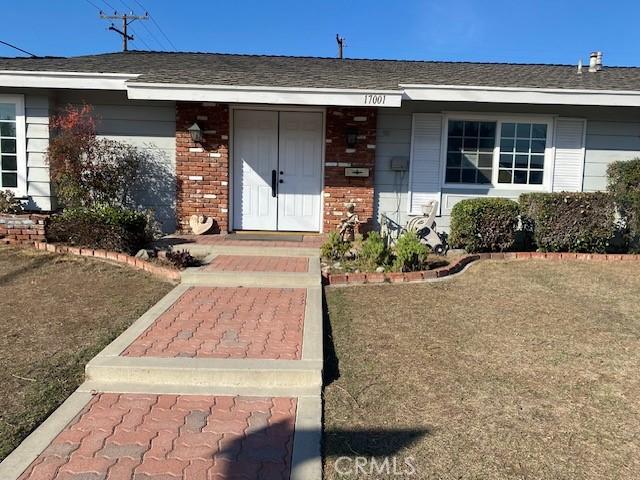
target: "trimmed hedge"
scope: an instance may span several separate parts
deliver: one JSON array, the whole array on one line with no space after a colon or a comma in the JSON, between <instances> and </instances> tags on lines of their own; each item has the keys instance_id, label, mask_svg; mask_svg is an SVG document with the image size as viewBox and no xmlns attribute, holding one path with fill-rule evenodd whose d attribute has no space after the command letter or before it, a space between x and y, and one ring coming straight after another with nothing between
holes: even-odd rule
<instances>
[{"instance_id":1,"label":"trimmed hedge","mask_svg":"<svg viewBox=\"0 0 640 480\"><path fill-rule=\"evenodd\" d=\"M604 192L576 193L561 192L557 193L529 193L520 195L522 222L526 229L533 232L533 238L539 250L551 252L573 252L604 253L619 250L620 245L616 245L620 229L616 217L616 208L612 195Z\"/></svg>"},{"instance_id":2,"label":"trimmed hedge","mask_svg":"<svg viewBox=\"0 0 640 480\"><path fill-rule=\"evenodd\" d=\"M489 197L463 200L455 204L451 212L451 222L449 242L453 247L464 248L468 253L487 252L500 252L512 249L516 242L519 219L519 206L517 202L508 199Z\"/></svg>"},{"instance_id":3,"label":"trimmed hedge","mask_svg":"<svg viewBox=\"0 0 640 480\"><path fill-rule=\"evenodd\" d=\"M134 254L152 240L147 215L143 213L119 207L105 206L96 206L92 207L82 207L66 209L62 214L51 217L46 233L47 241L64 243L70 245L128 253Z\"/></svg>"},{"instance_id":4,"label":"trimmed hedge","mask_svg":"<svg viewBox=\"0 0 640 480\"><path fill-rule=\"evenodd\" d=\"M608 188L612 195L626 226L627 241L631 251L640 252L640 157L629 161L618 161L610 164L607 171L608 177Z\"/></svg>"}]
</instances>

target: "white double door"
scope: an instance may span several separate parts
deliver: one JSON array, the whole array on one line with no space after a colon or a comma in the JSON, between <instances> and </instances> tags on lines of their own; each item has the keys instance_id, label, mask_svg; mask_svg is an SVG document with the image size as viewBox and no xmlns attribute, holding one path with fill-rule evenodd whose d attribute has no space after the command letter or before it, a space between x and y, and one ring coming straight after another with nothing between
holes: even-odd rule
<instances>
[{"instance_id":1,"label":"white double door","mask_svg":"<svg viewBox=\"0 0 640 480\"><path fill-rule=\"evenodd\" d=\"M234 113L233 148L233 216L235 229L254 230L311 231L320 231L320 208L322 181L323 116L321 112L243 110L235 109Z\"/></svg>"}]
</instances>

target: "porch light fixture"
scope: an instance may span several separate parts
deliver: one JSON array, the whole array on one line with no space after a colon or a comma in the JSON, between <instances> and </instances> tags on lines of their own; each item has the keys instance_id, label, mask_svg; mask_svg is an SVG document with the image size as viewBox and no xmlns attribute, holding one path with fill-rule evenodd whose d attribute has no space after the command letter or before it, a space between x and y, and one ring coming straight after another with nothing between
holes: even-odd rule
<instances>
[{"instance_id":1,"label":"porch light fixture","mask_svg":"<svg viewBox=\"0 0 640 480\"><path fill-rule=\"evenodd\" d=\"M197 143L201 142L203 138L202 131L198 124L194 123L191 127L187 128L193 142Z\"/></svg>"},{"instance_id":2,"label":"porch light fixture","mask_svg":"<svg viewBox=\"0 0 640 480\"><path fill-rule=\"evenodd\" d=\"M345 134L345 139L347 147L348 148L355 148L357 143L358 132L357 128L347 128Z\"/></svg>"}]
</instances>

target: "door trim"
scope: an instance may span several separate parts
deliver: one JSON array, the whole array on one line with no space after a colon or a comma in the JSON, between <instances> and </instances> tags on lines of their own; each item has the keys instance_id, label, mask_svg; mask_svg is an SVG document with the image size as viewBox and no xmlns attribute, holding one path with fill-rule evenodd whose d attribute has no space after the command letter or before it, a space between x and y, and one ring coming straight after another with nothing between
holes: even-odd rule
<instances>
[{"instance_id":1,"label":"door trim","mask_svg":"<svg viewBox=\"0 0 640 480\"><path fill-rule=\"evenodd\" d=\"M234 154L233 150L234 140L234 110L262 110L282 112L318 112L322 113L322 134L321 157L321 180L319 218L319 233L324 233L324 191L325 169L326 141L326 107L281 106L277 105L232 104L229 104L229 141L228 146L229 150L228 167L228 197L229 201L228 210L228 220L229 230L232 232L236 230L234 223L234 181L233 176Z\"/></svg>"}]
</instances>

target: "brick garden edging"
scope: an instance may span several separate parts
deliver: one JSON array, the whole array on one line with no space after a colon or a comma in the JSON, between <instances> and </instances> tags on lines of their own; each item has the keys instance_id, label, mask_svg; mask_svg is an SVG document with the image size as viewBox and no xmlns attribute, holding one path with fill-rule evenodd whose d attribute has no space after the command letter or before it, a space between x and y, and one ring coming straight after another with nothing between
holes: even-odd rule
<instances>
[{"instance_id":1,"label":"brick garden edging","mask_svg":"<svg viewBox=\"0 0 640 480\"><path fill-rule=\"evenodd\" d=\"M415 282L426 281L449 276L460 272L469 264L476 261L489 259L498 260L522 260L539 259L557 261L606 261L610 262L629 261L640 263L640 254L604 254L570 253L518 252L507 252L505 253L484 253L467 255L456 260L449 265L438 269L414 272L382 272L331 274L323 275L326 285L348 285Z\"/></svg>"},{"instance_id":2,"label":"brick garden edging","mask_svg":"<svg viewBox=\"0 0 640 480\"><path fill-rule=\"evenodd\" d=\"M151 262L122 253L104 250L77 247L73 247L42 242L34 242L33 245L36 249L56 253L60 253L104 259L131 266L156 275L164 277L170 280L180 280L181 276L181 272L175 269L158 265Z\"/></svg>"}]
</instances>

